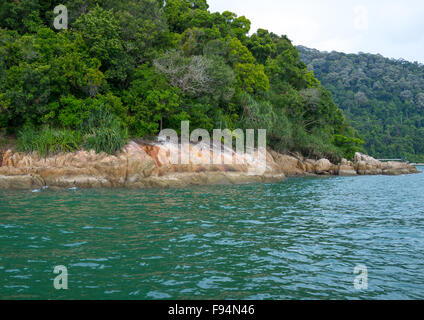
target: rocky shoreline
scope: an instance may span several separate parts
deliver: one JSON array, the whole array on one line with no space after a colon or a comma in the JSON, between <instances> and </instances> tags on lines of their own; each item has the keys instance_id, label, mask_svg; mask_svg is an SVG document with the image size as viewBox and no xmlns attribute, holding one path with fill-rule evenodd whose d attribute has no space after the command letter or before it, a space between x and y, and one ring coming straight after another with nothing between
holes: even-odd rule
<instances>
[{"instance_id":1,"label":"rocky shoreline","mask_svg":"<svg viewBox=\"0 0 424 320\"><path fill-rule=\"evenodd\" d=\"M169 157L169 150L159 143L139 143L132 141L117 155L97 154L93 151L81 151L42 158L36 154L24 154L8 150L3 154L0 164L0 189L33 189L46 187L61 188L90 188L113 187L140 188L160 188L218 184L235 184L261 182L266 183L283 181L286 177L295 176L321 175L326 176L334 175L343 176L370 175L396 175L418 173L417 168L409 164L395 162L383 163L369 156L357 153L353 162L343 159L340 164L333 164L327 159L314 160L305 158L298 154L285 155L272 151L266 152L267 163L265 173L255 174L255 169L258 165L257 159L246 157L233 153L232 158L236 164L228 165L210 165L207 156L211 156L212 152L209 148L200 148L195 145L190 145L190 165L172 165Z\"/></svg>"}]
</instances>

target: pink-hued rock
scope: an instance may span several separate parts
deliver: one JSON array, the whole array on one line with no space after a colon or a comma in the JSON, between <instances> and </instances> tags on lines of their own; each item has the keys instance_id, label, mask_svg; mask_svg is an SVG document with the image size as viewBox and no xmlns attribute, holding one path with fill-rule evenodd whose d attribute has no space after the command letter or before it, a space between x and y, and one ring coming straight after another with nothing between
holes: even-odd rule
<instances>
[{"instance_id":1,"label":"pink-hued rock","mask_svg":"<svg viewBox=\"0 0 424 320\"><path fill-rule=\"evenodd\" d=\"M330 171L333 167L332 163L327 159L321 159L317 161L315 165L315 171L318 175L319 174L329 173Z\"/></svg>"},{"instance_id":2,"label":"pink-hued rock","mask_svg":"<svg viewBox=\"0 0 424 320\"><path fill-rule=\"evenodd\" d=\"M288 176L297 176L304 175L306 171L306 166L303 162L296 158L292 156L280 154L274 151L271 151L270 154L272 157L273 161L272 165L274 169L274 171L283 173Z\"/></svg>"},{"instance_id":3,"label":"pink-hued rock","mask_svg":"<svg viewBox=\"0 0 424 320\"><path fill-rule=\"evenodd\" d=\"M337 171L339 176L344 176L346 177L351 176L355 176L357 175L357 171L355 169L354 164L346 159L342 159Z\"/></svg>"},{"instance_id":4,"label":"pink-hued rock","mask_svg":"<svg viewBox=\"0 0 424 320\"><path fill-rule=\"evenodd\" d=\"M383 163L382 168L383 174L386 175L399 175L406 174L417 173L419 172L415 166L406 163L392 162L386 162L388 163Z\"/></svg>"},{"instance_id":5,"label":"pink-hued rock","mask_svg":"<svg viewBox=\"0 0 424 320\"><path fill-rule=\"evenodd\" d=\"M26 189L35 186L46 186L66 188L73 187L85 188L110 187L171 187L204 184L227 184L257 182L271 182L284 180L285 176L275 168L279 167L274 163L271 155L265 151L261 154L265 157L267 166L263 167L259 155L239 154L234 152L222 153L221 158L229 164L211 164L214 154L211 149L204 145L191 145L187 146L190 156L188 165L174 164L170 156L173 148L178 150L178 145L154 144L139 144L132 141L114 156L103 153L97 154L93 151L80 151L41 158L36 153L30 154L24 154L13 152L9 150L3 154L3 165L0 169L0 188L13 188Z\"/></svg>"},{"instance_id":6,"label":"pink-hued rock","mask_svg":"<svg viewBox=\"0 0 424 320\"><path fill-rule=\"evenodd\" d=\"M375 159L372 157L359 153L355 153L355 168L358 174L363 175L377 175L381 174L388 175L397 175L406 174L419 173L416 167L407 163L395 162L390 162L384 163Z\"/></svg>"},{"instance_id":7,"label":"pink-hued rock","mask_svg":"<svg viewBox=\"0 0 424 320\"><path fill-rule=\"evenodd\" d=\"M222 155L216 155L210 146L200 143L183 146L183 150L188 150L185 156L189 155L187 164L178 164L181 157L179 146L168 143L149 143L141 144L131 141L116 156L84 150L42 158L37 153L27 154L19 153L9 150L3 153L0 170L0 188L13 188L24 189L37 188L45 186L65 188L74 187L84 188L113 187L147 188L154 187L182 187L192 185L217 184L227 184L282 181L287 176L298 176L314 174L327 175L353 176L357 174L378 174L395 175L419 172L416 168L408 164L395 162L383 163L369 156L357 153L354 164L344 158L338 166L325 159L315 160L303 158L300 154L284 155L271 150L252 154L240 154L228 149ZM177 151L177 164L172 157L173 151ZM223 160L224 164L213 164L218 160Z\"/></svg>"}]
</instances>

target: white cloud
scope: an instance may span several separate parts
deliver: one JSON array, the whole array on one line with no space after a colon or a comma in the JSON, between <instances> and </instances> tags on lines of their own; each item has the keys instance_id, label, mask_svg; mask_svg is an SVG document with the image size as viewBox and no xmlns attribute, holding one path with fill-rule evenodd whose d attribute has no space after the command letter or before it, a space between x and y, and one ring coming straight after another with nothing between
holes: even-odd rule
<instances>
[{"instance_id":1,"label":"white cloud","mask_svg":"<svg viewBox=\"0 0 424 320\"><path fill-rule=\"evenodd\" d=\"M334 50L351 53L364 52L379 53L388 57L401 58L424 63L424 42L422 30L424 30L424 2L417 0L365 0L361 1L349 0L319 0L274 1L270 0L208 0L212 12L228 10L247 17L252 21L252 30L263 28L278 34L286 34L294 43L328 51ZM362 21L357 19L362 12Z\"/></svg>"}]
</instances>

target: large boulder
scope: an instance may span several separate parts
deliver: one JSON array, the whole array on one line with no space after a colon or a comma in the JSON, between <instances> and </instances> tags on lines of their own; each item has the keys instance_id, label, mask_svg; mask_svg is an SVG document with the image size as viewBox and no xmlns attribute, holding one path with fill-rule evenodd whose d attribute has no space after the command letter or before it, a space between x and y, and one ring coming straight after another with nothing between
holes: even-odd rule
<instances>
[{"instance_id":1,"label":"large boulder","mask_svg":"<svg viewBox=\"0 0 424 320\"><path fill-rule=\"evenodd\" d=\"M388 162L383 164L382 169L384 175L399 175L406 174L417 173L419 172L415 166L406 163L394 162Z\"/></svg>"},{"instance_id":2,"label":"large boulder","mask_svg":"<svg viewBox=\"0 0 424 320\"><path fill-rule=\"evenodd\" d=\"M379 161L370 156L364 154L358 153L356 153L354 158L355 164L355 169L359 175L378 175L383 173L382 168L382 162Z\"/></svg>"},{"instance_id":3,"label":"large boulder","mask_svg":"<svg viewBox=\"0 0 424 320\"><path fill-rule=\"evenodd\" d=\"M397 162L390 162L384 163L375 159L372 157L359 153L355 153L355 168L358 174L363 175L375 175L379 174L390 175L399 175L404 174L419 173L416 167L407 163Z\"/></svg>"},{"instance_id":4,"label":"large boulder","mask_svg":"<svg viewBox=\"0 0 424 320\"><path fill-rule=\"evenodd\" d=\"M125 180L126 186L136 183L154 174L157 170L157 166L155 160L144 151L141 146L134 142L131 142L124 148L123 153L120 157L121 161L127 161L126 172Z\"/></svg>"},{"instance_id":5,"label":"large boulder","mask_svg":"<svg viewBox=\"0 0 424 320\"><path fill-rule=\"evenodd\" d=\"M357 174L356 170L355 169L354 164L346 159L342 159L342 160L339 166L338 167L338 175L341 176L356 176Z\"/></svg>"},{"instance_id":6,"label":"large boulder","mask_svg":"<svg viewBox=\"0 0 424 320\"><path fill-rule=\"evenodd\" d=\"M315 172L318 174L329 174L330 172L333 168L333 164L327 159L319 159L315 164Z\"/></svg>"},{"instance_id":7,"label":"large boulder","mask_svg":"<svg viewBox=\"0 0 424 320\"><path fill-rule=\"evenodd\" d=\"M307 159L304 161L305 171L310 174L316 173L315 172L315 166L317 161L312 159Z\"/></svg>"},{"instance_id":8,"label":"large boulder","mask_svg":"<svg viewBox=\"0 0 424 320\"><path fill-rule=\"evenodd\" d=\"M277 172L285 174L287 176L297 176L302 175L304 174L306 169L305 165L302 161L297 158L293 156L280 154L274 151L270 152L274 160Z\"/></svg>"},{"instance_id":9,"label":"large boulder","mask_svg":"<svg viewBox=\"0 0 424 320\"><path fill-rule=\"evenodd\" d=\"M338 174L340 176L355 176L358 174L353 166L340 165L339 167Z\"/></svg>"}]
</instances>

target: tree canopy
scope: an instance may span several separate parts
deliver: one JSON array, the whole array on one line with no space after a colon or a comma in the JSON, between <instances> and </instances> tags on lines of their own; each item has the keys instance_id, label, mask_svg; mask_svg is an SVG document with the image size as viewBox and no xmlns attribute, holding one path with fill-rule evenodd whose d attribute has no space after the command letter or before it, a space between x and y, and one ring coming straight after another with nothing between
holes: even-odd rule
<instances>
[{"instance_id":1,"label":"tree canopy","mask_svg":"<svg viewBox=\"0 0 424 320\"><path fill-rule=\"evenodd\" d=\"M162 128L178 129L182 120L191 120L190 128L220 129L253 128L267 129L269 146L279 151L298 151L312 157L327 157L335 161L343 156L351 156L351 151L360 149L355 131L350 127L329 93L300 59L298 51L286 36L280 36L263 29L249 35L251 23L247 18L228 11L222 13L210 12L206 0L98 0L94 1L66 0L61 3L68 8L69 18L68 30L55 30L53 26L55 1L27 0L20 1L6 0L0 3L0 129L24 137L25 133L48 129L81 133L80 143L90 146L104 146L103 140L96 144L94 138L104 139L111 135L103 129L115 131L114 138L155 136ZM116 143L116 151L123 144Z\"/></svg>"}]
</instances>

